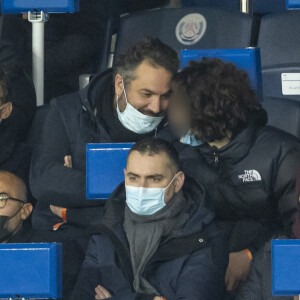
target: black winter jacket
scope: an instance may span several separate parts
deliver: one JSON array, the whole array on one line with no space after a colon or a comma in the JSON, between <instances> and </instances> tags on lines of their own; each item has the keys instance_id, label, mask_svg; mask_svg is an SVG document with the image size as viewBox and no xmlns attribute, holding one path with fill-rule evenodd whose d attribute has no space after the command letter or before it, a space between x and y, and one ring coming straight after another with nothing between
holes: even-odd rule
<instances>
[{"instance_id":1,"label":"black winter jacket","mask_svg":"<svg viewBox=\"0 0 300 300\"><path fill-rule=\"evenodd\" d=\"M205 208L206 194L203 188L188 178L184 187L184 195L188 199L186 209L181 213L188 215L187 222L180 228L176 229L176 236L167 236L161 242L157 251L147 264L144 274L145 278L158 290L160 294L168 299L206 300L208 299L223 300L225 288L224 279L228 261L228 251L222 230L212 221L214 214ZM125 204L125 189L123 183L115 191L108 200L103 221L99 226L93 228L88 251L71 298L73 300L82 299L91 300L95 298L95 287L99 284L105 287L111 293L114 300L151 300L157 295L145 295L135 293L132 286L133 280L133 274L131 265L129 245L123 228Z\"/></svg>"},{"instance_id":2,"label":"black winter jacket","mask_svg":"<svg viewBox=\"0 0 300 300\"><path fill-rule=\"evenodd\" d=\"M51 102L50 110L46 118L41 143L37 146L33 156L30 175L30 183L33 195L37 200L37 205L32 218L33 227L39 229L51 229L54 224L63 221L50 211L50 204L67 208L67 223L86 228L95 218L101 218L103 210L104 200L86 200L86 143L133 142L156 133L142 134L136 134L123 127L119 121L115 112L111 108L114 95L112 70L108 70L96 76L86 88L78 92L55 99ZM65 155L71 155L73 168L64 167L64 159Z\"/></svg>"},{"instance_id":3,"label":"black winter jacket","mask_svg":"<svg viewBox=\"0 0 300 300\"><path fill-rule=\"evenodd\" d=\"M295 220L298 207L299 189L296 182L300 180L300 143L294 136L272 127L266 125L266 116L264 112L253 114L246 129L233 138L229 144L220 149L210 146L206 143L198 147L192 147L181 144L177 139L171 140L179 151L184 172L203 184L206 188L210 196L210 208L215 212L218 219L227 231L230 245L230 251L238 251L248 248L253 253L268 240L273 237L280 236L292 237L292 227ZM170 140L170 136L168 133L165 137Z\"/></svg>"}]
</instances>

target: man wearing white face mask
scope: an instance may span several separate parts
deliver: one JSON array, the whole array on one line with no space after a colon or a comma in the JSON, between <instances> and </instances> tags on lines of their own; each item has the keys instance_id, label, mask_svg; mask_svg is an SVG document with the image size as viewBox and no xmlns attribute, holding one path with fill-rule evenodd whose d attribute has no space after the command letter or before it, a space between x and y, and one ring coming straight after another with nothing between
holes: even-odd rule
<instances>
[{"instance_id":1,"label":"man wearing white face mask","mask_svg":"<svg viewBox=\"0 0 300 300\"><path fill-rule=\"evenodd\" d=\"M88 251L71 298L72 300L81 299L118 299L127 300L142 299L147 300L178 299L199 300L216 299L223 299L225 286L223 278L228 260L228 255L222 233L213 222L214 215L205 207L206 197L204 190L191 179L185 177L184 173L179 169L179 160L176 150L167 142L160 139L149 138L136 143L129 153L125 172L125 182L118 187L108 200L104 217L101 223L92 230L93 234L89 246Z\"/></svg>"},{"instance_id":2,"label":"man wearing white face mask","mask_svg":"<svg viewBox=\"0 0 300 300\"><path fill-rule=\"evenodd\" d=\"M134 45L118 57L115 67L95 76L88 86L79 92L61 97L52 101L49 113L45 121L44 132L41 143L36 150L33 159L31 173L31 185L37 204L32 221L34 228L50 230L55 229L56 236L80 236L85 235L85 231L94 218L100 219L103 212L103 201L86 201L85 180L85 151L87 143L112 143L135 142L146 137L154 136L159 129L164 126L164 119L171 91L171 84L172 78L179 68L179 62L175 51L157 39L147 39Z\"/></svg>"}]
</instances>

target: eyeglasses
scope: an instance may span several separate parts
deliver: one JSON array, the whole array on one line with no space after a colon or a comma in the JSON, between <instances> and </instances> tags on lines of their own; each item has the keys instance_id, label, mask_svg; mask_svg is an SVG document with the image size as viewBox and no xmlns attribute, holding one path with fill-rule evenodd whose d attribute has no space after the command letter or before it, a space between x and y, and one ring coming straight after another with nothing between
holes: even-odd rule
<instances>
[{"instance_id":1,"label":"eyeglasses","mask_svg":"<svg viewBox=\"0 0 300 300\"><path fill-rule=\"evenodd\" d=\"M11 197L5 193L0 193L0 209L5 207L7 203L8 200L11 200L23 203L24 204L25 202L19 199L18 199Z\"/></svg>"}]
</instances>

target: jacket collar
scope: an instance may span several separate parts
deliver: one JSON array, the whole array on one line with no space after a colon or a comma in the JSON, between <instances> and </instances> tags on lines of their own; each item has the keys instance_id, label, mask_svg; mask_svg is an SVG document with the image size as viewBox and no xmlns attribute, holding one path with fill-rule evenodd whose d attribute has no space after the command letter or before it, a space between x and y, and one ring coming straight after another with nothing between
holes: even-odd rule
<instances>
[{"instance_id":1,"label":"jacket collar","mask_svg":"<svg viewBox=\"0 0 300 300\"><path fill-rule=\"evenodd\" d=\"M256 138L257 132L260 128L266 125L267 121L267 113L263 110L256 113L251 114L247 126L237 135L225 146L219 149L215 147L211 147L206 143L197 148L202 153L210 165L211 164L216 164L218 161L227 163L228 164L233 164L238 162L244 158L249 152Z\"/></svg>"}]
</instances>

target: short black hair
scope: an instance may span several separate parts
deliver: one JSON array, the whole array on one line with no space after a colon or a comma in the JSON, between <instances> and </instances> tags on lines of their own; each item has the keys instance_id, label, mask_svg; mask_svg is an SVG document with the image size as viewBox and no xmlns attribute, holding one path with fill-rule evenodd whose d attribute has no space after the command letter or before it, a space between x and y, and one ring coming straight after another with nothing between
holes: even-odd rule
<instances>
[{"instance_id":1,"label":"short black hair","mask_svg":"<svg viewBox=\"0 0 300 300\"><path fill-rule=\"evenodd\" d=\"M247 72L238 68L232 63L228 63L216 58L203 58L200 62L191 61L188 67L174 76L174 81L187 92L191 102L192 120L192 127L197 137L205 141L210 142L221 139L227 136L228 131L232 131L233 137L245 128L251 113L255 112L264 111L261 105L257 100L257 96L251 85Z\"/></svg>"},{"instance_id":2,"label":"short black hair","mask_svg":"<svg viewBox=\"0 0 300 300\"><path fill-rule=\"evenodd\" d=\"M151 156L158 155L156 154L166 153L166 154L176 170L177 172L180 168L180 165L179 156L176 150L173 145L166 141L162 139L151 137L153 138L146 138L141 140L134 144L130 151L129 150L128 158L133 151L134 151Z\"/></svg>"},{"instance_id":3,"label":"short black hair","mask_svg":"<svg viewBox=\"0 0 300 300\"><path fill-rule=\"evenodd\" d=\"M162 67L173 74L173 75L177 73L179 69L179 60L176 51L169 46L163 43L160 39L156 38L147 38L143 40L138 42L128 49L118 57L114 68L114 76L117 74L122 74L125 84L129 84L134 78L134 73L137 68L142 62L147 61L151 65L155 67Z\"/></svg>"}]
</instances>

